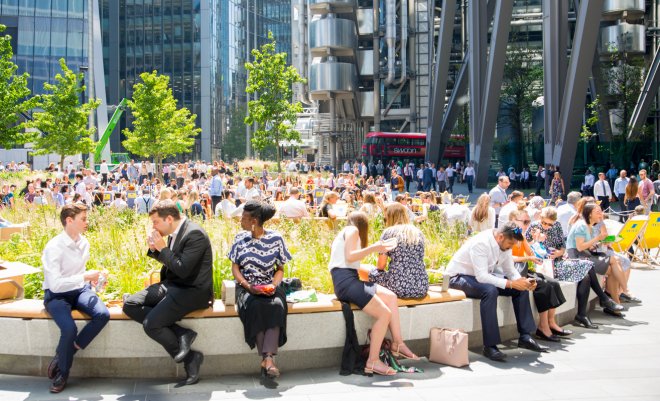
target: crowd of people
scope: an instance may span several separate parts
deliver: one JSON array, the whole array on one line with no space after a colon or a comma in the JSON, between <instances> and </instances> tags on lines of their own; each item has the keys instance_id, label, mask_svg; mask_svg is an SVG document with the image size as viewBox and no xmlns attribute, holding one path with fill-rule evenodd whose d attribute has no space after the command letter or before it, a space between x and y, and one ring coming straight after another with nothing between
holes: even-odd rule
<instances>
[{"instance_id":1,"label":"crowd of people","mask_svg":"<svg viewBox=\"0 0 660 401\"><path fill-rule=\"evenodd\" d=\"M354 304L374 318L365 374L396 375L396 371L379 359L381 343L389 329L394 357L420 359L405 344L400 325L397 298L424 298L430 283L423 259L428 244L417 224L423 224L429 214L442 210L449 221L464 221L473 233L453 256L446 268L450 287L464 291L468 297L479 299L485 357L502 362L507 355L496 347L501 342L496 308L498 296L512 297L520 336L517 346L539 352L549 350L536 340L558 342L572 331L559 326L554 311L566 301L559 281L577 282L577 309L575 323L590 329L598 328L588 317L588 296L593 289L606 313L621 317L625 302L640 302L628 288L631 260L613 250L603 241L607 235L600 198L573 192L555 198L556 209L538 195L527 199L521 191L507 192L511 177L502 175L490 193L481 195L472 210L445 197L425 173L432 165L420 167L422 190L412 196L404 190L412 165L392 166L387 180L376 165L372 176L369 165L345 163L337 175L315 171L292 161L286 164L286 173L274 173L265 165L260 175L221 163L186 163L163 166L162 182L150 163L129 163L112 172L102 163L100 171L52 168L54 176L28 182L18 199L5 200L11 188L3 189L3 203L9 207L20 201L35 205L53 202L59 209L63 232L49 242L43 252L45 306L62 332L55 356L47 369L53 393L65 388L75 352L86 347L108 322L109 313L94 291L107 278L103 272L85 269L90 247L83 234L87 227L87 210L92 207L132 208L149 216L153 229L147 239L148 255L162 264L160 281L124 299L123 313L142 325L146 334L161 345L176 363L183 363L187 375L183 384L196 384L204 355L191 347L199 334L177 323L189 312L207 307L213 302L212 255L210 238L198 223L200 219L237 218L242 228L226 256L231 262L236 286L236 309L244 328L244 341L260 355L262 374L277 378L280 373L274 358L287 340L287 306L283 286L284 266L293 259L280 233L263 227L266 222L278 216L294 219L316 216L332 220L342 218L347 222L328 246L330 254L329 269L337 299ZM369 245L369 219L382 214L386 227L378 241ZM69 311L79 309L92 318L79 333ZM368 269L359 263L374 252L378 255L376 265ZM533 320L529 291L540 316L538 325ZM461 171L468 181L475 174L470 163ZM604 289L598 275L607 277ZM646 212L642 204L636 212Z\"/></svg>"}]
</instances>

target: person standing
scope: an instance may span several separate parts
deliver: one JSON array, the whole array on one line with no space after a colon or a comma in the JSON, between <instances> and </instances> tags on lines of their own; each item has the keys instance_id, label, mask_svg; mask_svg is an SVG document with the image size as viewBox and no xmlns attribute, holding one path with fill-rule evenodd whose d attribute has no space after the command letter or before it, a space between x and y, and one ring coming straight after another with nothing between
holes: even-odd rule
<instances>
[{"instance_id":1,"label":"person standing","mask_svg":"<svg viewBox=\"0 0 660 401\"><path fill-rule=\"evenodd\" d=\"M223 186L222 178L220 174L218 169L214 167L211 172L212 176L208 191L211 198L212 204L212 210L215 211L216 207L222 200Z\"/></svg>"},{"instance_id":2,"label":"person standing","mask_svg":"<svg viewBox=\"0 0 660 401\"><path fill-rule=\"evenodd\" d=\"M546 172L543 166L538 166L538 169L536 175L536 187L535 191L536 195L542 195L542 193L545 183Z\"/></svg>"},{"instance_id":3,"label":"person standing","mask_svg":"<svg viewBox=\"0 0 660 401\"><path fill-rule=\"evenodd\" d=\"M609 183L611 188L614 188L615 180L617 179L618 171L615 166L611 162L610 167L606 173L606 177Z\"/></svg>"},{"instance_id":4,"label":"person standing","mask_svg":"<svg viewBox=\"0 0 660 401\"><path fill-rule=\"evenodd\" d=\"M651 180L647 176L647 171L644 169L640 169L639 173L639 177L638 196L642 206L644 206L644 213L648 214L655 194L653 184ZM641 165L643 161L643 158L640 164Z\"/></svg>"},{"instance_id":5,"label":"person standing","mask_svg":"<svg viewBox=\"0 0 660 401\"><path fill-rule=\"evenodd\" d=\"M655 210L657 211L659 209L658 204L658 197L660 193L660 174L656 174L656 181L653 181L654 191L655 192L654 199Z\"/></svg>"},{"instance_id":6,"label":"person standing","mask_svg":"<svg viewBox=\"0 0 660 401\"><path fill-rule=\"evenodd\" d=\"M463 175L464 180L467 184L468 188L468 191L471 195L473 192L473 184L475 175L475 171L473 166L473 162L469 162L467 166L464 170Z\"/></svg>"},{"instance_id":7,"label":"person standing","mask_svg":"<svg viewBox=\"0 0 660 401\"><path fill-rule=\"evenodd\" d=\"M412 163L408 163L404 168L404 172L403 170L405 185L405 190L406 192L410 192L410 183L413 181L414 177L414 164Z\"/></svg>"},{"instance_id":8,"label":"person standing","mask_svg":"<svg viewBox=\"0 0 660 401\"><path fill-rule=\"evenodd\" d=\"M99 172L100 172L102 176L101 185L106 186L108 181L109 168L107 163L105 159L103 159L100 165Z\"/></svg>"},{"instance_id":9,"label":"person standing","mask_svg":"<svg viewBox=\"0 0 660 401\"><path fill-rule=\"evenodd\" d=\"M451 163L449 163L445 172L447 179L448 185L447 183L448 188L447 188L449 193L453 193L453 187L455 180L456 172L457 171L453 168Z\"/></svg>"},{"instance_id":10,"label":"person standing","mask_svg":"<svg viewBox=\"0 0 660 401\"><path fill-rule=\"evenodd\" d=\"M529 184L530 174L528 167L524 167L520 175L520 184L522 189L527 189L529 188Z\"/></svg>"},{"instance_id":11,"label":"person standing","mask_svg":"<svg viewBox=\"0 0 660 401\"><path fill-rule=\"evenodd\" d=\"M582 190L583 196L593 196L593 186L595 182L595 178L590 169L587 169L584 177L584 181L582 185Z\"/></svg>"},{"instance_id":12,"label":"person standing","mask_svg":"<svg viewBox=\"0 0 660 401\"><path fill-rule=\"evenodd\" d=\"M626 170L621 170L619 174L619 178L615 179L613 191L615 195L619 202L620 212L625 212L626 208L625 199L626 187L628 184L629 180L626 176L627 174ZM619 215L619 222L624 222L625 220L623 215Z\"/></svg>"},{"instance_id":13,"label":"person standing","mask_svg":"<svg viewBox=\"0 0 660 401\"><path fill-rule=\"evenodd\" d=\"M508 176L504 175L498 178L498 183L495 187L490 190L489 195L491 199L491 206L495 209L496 215L496 222L495 227L498 227L497 222L499 218L499 214L502 207L508 200L508 196L506 191L510 184Z\"/></svg>"},{"instance_id":14,"label":"person standing","mask_svg":"<svg viewBox=\"0 0 660 401\"><path fill-rule=\"evenodd\" d=\"M518 347L545 353L546 348L540 346L530 335L536 331L536 325L531 309L529 291L536 289L536 281L522 277L515 267L511 250L513 246L524 239L521 229L514 222L509 222L503 226L493 230L485 230L472 237L454 254L447 267L446 273L450 278L450 288L461 290L470 298L480 299L480 308L483 336L483 354L488 358L495 361L504 361L507 356L496 347L501 341L497 313L497 301L499 296L511 297L519 334ZM505 277L493 275L497 267L503 272Z\"/></svg>"},{"instance_id":15,"label":"person standing","mask_svg":"<svg viewBox=\"0 0 660 401\"><path fill-rule=\"evenodd\" d=\"M436 173L437 191L440 193L445 192L447 187L447 178L444 166L440 166L437 171Z\"/></svg>"},{"instance_id":16,"label":"person standing","mask_svg":"<svg viewBox=\"0 0 660 401\"><path fill-rule=\"evenodd\" d=\"M594 193L594 197L601 202L600 205L602 210L606 211L610 206L610 200L612 197L612 192L609 183L606 179L605 173L601 172L598 175L598 180L595 184L593 189Z\"/></svg>"},{"instance_id":17,"label":"person standing","mask_svg":"<svg viewBox=\"0 0 660 401\"><path fill-rule=\"evenodd\" d=\"M52 380L49 392L58 393L65 389L75 353L79 350L86 348L105 326L109 319L109 311L91 287L97 285L102 273L97 270L86 271L85 266L90 257L90 244L82 234L87 230L87 207L80 204L71 204L63 207L60 213L60 221L65 229L47 243L42 256L44 279L43 283L45 308L60 329L60 337L55 356L48 366L48 378ZM79 333L71 314L71 310L78 310L90 316L90 320Z\"/></svg>"},{"instance_id":18,"label":"person standing","mask_svg":"<svg viewBox=\"0 0 660 401\"><path fill-rule=\"evenodd\" d=\"M197 336L197 332L182 327L176 323L189 313L195 310L207 308L213 301L212 250L208 235L200 226L181 215L175 203L170 200L164 200L156 204L148 213L154 228L148 238L149 249L147 255L162 263L160 274L161 281L127 298L123 308L124 313L137 322L142 324L146 334L160 344L177 363L183 362L187 376L181 385L191 385L198 382L200 367L203 361L203 354L190 348ZM166 244L164 236L169 236Z\"/></svg>"}]
</instances>

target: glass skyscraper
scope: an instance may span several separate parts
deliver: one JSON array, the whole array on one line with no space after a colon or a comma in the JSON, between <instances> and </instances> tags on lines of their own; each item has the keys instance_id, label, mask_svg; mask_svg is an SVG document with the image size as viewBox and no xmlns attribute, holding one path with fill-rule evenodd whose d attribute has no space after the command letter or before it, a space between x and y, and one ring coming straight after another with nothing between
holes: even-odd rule
<instances>
[{"instance_id":1,"label":"glass skyscraper","mask_svg":"<svg viewBox=\"0 0 660 401\"><path fill-rule=\"evenodd\" d=\"M43 83L54 81L55 75L61 72L58 59L64 58L72 71L78 72L81 66L87 65L87 17L88 13L86 0L0 0L0 23L8 27L4 33L12 36L14 54L19 73L27 72L31 75L27 84L34 94L44 93Z\"/></svg>"}]
</instances>

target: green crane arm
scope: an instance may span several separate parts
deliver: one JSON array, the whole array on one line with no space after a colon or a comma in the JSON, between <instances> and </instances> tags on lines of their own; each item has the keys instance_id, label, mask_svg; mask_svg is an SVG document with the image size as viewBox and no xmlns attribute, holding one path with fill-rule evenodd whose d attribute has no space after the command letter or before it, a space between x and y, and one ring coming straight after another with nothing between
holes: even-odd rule
<instances>
[{"instance_id":1,"label":"green crane arm","mask_svg":"<svg viewBox=\"0 0 660 401\"><path fill-rule=\"evenodd\" d=\"M94 160L100 164L102 152L107 144L109 139L121 116L126 108L127 104L127 100L123 98L114 112L105 130L96 147L95 151Z\"/></svg>"}]
</instances>

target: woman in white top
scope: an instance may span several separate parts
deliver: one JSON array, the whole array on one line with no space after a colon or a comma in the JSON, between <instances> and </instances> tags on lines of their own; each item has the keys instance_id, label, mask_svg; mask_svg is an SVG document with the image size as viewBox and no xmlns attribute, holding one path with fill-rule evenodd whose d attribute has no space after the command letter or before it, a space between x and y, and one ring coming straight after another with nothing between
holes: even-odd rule
<instances>
[{"instance_id":1,"label":"woman in white top","mask_svg":"<svg viewBox=\"0 0 660 401\"><path fill-rule=\"evenodd\" d=\"M360 281L358 271L362 259L373 252L386 253L396 247L396 241L377 242L368 246L368 233L369 225L367 215L361 212L353 212L348 217L346 227L339 232L332 244L329 267L331 273L336 296L341 301L354 303L365 312L376 319L371 330L369 355L366 364L365 373L370 374L375 373L381 375L393 375L397 373L379 359L381 345L389 326L392 336L392 352L395 356L404 355L414 355L403 342L400 326L396 294L378 284Z\"/></svg>"},{"instance_id":2,"label":"woman in white top","mask_svg":"<svg viewBox=\"0 0 660 401\"><path fill-rule=\"evenodd\" d=\"M480 232L485 230L494 228L496 215L495 209L490 206L490 196L485 193L478 198L477 202L470 215L468 222L469 226L473 232Z\"/></svg>"}]
</instances>

